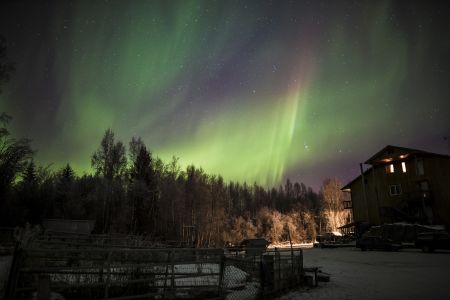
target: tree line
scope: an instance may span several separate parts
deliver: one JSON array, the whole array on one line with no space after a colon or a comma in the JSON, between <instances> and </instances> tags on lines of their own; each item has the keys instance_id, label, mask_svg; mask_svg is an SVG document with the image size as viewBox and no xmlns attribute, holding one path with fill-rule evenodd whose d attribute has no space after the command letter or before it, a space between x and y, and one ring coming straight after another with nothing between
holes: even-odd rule
<instances>
[{"instance_id":1,"label":"tree line","mask_svg":"<svg viewBox=\"0 0 450 300\"><path fill-rule=\"evenodd\" d=\"M288 180L277 188L266 188L255 183L225 182L220 175L209 175L201 168L191 165L182 170L177 158L173 157L171 161L165 162L153 155L140 137L133 137L127 146L117 140L112 130L106 130L98 148L90 159L94 173L78 176L69 164L57 171L35 164L29 139L16 139L11 136L7 128L12 118L3 113L0 117L0 176L1 226L15 226L27 223L38 224L47 218L80 219L95 220L95 233L119 233L141 235L160 241L183 241L200 246L216 246L228 243L235 244L246 238L263 237L272 242L286 241L289 237L295 242L314 241L318 229L334 230L348 220L348 214L342 207L342 193L337 179L326 179L323 189L318 193L301 183Z\"/></svg>"}]
</instances>

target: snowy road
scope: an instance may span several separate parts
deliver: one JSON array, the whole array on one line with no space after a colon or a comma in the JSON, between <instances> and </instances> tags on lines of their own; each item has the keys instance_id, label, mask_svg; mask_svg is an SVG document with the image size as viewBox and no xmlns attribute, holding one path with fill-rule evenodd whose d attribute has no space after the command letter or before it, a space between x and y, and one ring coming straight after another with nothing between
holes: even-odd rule
<instances>
[{"instance_id":1,"label":"snowy road","mask_svg":"<svg viewBox=\"0 0 450 300\"><path fill-rule=\"evenodd\" d=\"M414 250L394 252L369 251L363 252L358 249L352 248L328 249L304 249L304 266L319 266L325 272L331 274L331 280L327 283L320 283L319 287L314 289L292 292L280 298L284 300L291 299L362 299L366 300L375 299L425 299L429 300L436 299L450 299L450 253L424 253Z\"/></svg>"}]
</instances>

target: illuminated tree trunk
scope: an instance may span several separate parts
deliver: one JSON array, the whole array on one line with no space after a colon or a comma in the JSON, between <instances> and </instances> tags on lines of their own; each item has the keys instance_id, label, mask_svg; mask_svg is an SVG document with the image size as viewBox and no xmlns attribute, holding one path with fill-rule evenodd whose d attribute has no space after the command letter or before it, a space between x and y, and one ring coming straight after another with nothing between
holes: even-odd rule
<instances>
[{"instance_id":1,"label":"illuminated tree trunk","mask_svg":"<svg viewBox=\"0 0 450 300\"><path fill-rule=\"evenodd\" d=\"M327 221L327 226L330 231L337 231L340 226L344 225L349 215L349 211L345 210L343 206L343 193L341 190L341 184L338 179L334 178L329 178L324 181L322 189L323 199L323 213Z\"/></svg>"}]
</instances>

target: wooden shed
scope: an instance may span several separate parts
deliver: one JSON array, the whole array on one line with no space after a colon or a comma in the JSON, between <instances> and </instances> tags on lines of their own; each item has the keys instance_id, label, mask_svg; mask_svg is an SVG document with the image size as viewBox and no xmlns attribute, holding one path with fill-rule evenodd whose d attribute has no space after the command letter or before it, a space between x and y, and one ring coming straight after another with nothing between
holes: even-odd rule
<instances>
[{"instance_id":1,"label":"wooden shed","mask_svg":"<svg viewBox=\"0 0 450 300\"><path fill-rule=\"evenodd\" d=\"M94 220L78 220L56 219L45 219L43 222L43 226L47 231L54 232L62 233L81 234L91 234L94 228L95 222Z\"/></svg>"}]
</instances>

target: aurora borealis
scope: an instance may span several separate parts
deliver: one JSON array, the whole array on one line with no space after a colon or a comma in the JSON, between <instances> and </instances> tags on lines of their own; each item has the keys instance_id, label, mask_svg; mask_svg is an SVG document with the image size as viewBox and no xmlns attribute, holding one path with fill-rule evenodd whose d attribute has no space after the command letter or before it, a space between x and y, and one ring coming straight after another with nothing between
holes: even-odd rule
<instances>
[{"instance_id":1,"label":"aurora borealis","mask_svg":"<svg viewBox=\"0 0 450 300\"><path fill-rule=\"evenodd\" d=\"M0 98L0 109L14 116L13 128L15 135L31 137L39 162L59 167L70 162L79 173L90 172L90 159L106 129L111 128L119 139L127 143L134 136L141 136L154 155L167 161L173 156L179 157L182 165L195 164L210 173L223 175L225 179L275 185L288 177L317 188L325 177L336 176L345 182L358 174L358 164L388 144L421 149L448 154L450 146L443 138L450 135L449 63L450 39L445 3L418 1L97 1L58 1L42 3L22 1L0 4L0 32L8 41L8 58L17 65L11 81L3 86Z\"/></svg>"}]
</instances>

